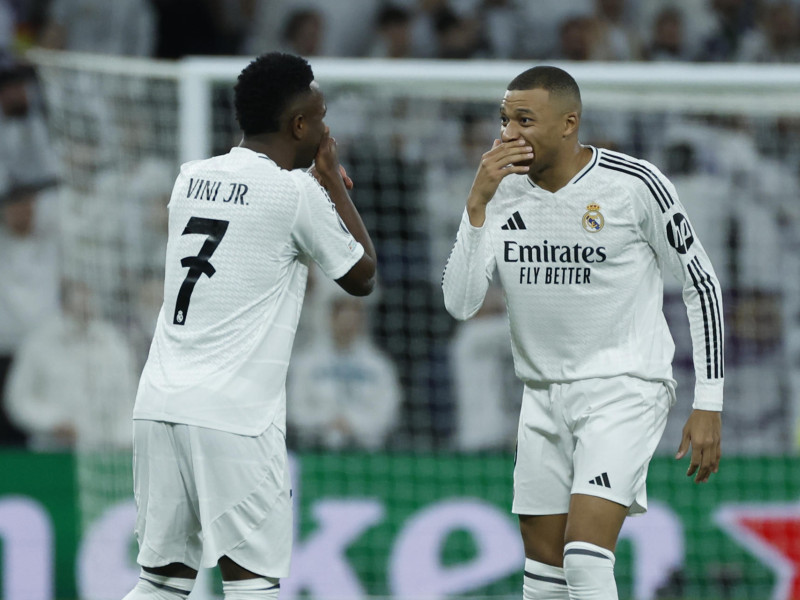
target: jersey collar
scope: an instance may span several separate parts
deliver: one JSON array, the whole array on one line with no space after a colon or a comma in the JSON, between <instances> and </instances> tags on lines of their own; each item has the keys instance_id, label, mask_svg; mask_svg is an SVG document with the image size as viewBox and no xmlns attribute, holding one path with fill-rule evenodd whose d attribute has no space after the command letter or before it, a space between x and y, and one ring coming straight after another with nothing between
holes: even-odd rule
<instances>
[{"instance_id":1,"label":"jersey collar","mask_svg":"<svg viewBox=\"0 0 800 600\"><path fill-rule=\"evenodd\" d=\"M274 161L264 153L256 152L250 149L239 146L235 146L231 148L230 153L247 153L255 156L262 159L268 160L274 164Z\"/></svg>"},{"instance_id":2,"label":"jersey collar","mask_svg":"<svg viewBox=\"0 0 800 600\"><path fill-rule=\"evenodd\" d=\"M597 148L593 146L588 146L592 151L592 156L589 162L577 173L573 177L564 187L575 184L579 181L596 165L599 158L599 152ZM529 184L536 189L541 189L527 177L526 178Z\"/></svg>"},{"instance_id":3,"label":"jersey collar","mask_svg":"<svg viewBox=\"0 0 800 600\"><path fill-rule=\"evenodd\" d=\"M596 164L599 158L599 151L593 146L589 146L592 151L592 157L585 167L578 172L568 184L568 185L575 184L587 174Z\"/></svg>"}]
</instances>

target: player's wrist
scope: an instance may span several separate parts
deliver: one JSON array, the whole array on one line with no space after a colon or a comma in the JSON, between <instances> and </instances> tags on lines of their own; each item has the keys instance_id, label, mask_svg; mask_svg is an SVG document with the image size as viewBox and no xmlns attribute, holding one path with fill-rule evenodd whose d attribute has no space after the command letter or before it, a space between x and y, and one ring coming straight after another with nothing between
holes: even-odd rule
<instances>
[{"instance_id":1,"label":"player's wrist","mask_svg":"<svg viewBox=\"0 0 800 600\"><path fill-rule=\"evenodd\" d=\"M341 175L337 166L337 168L332 171L317 171L318 175L318 181L324 188L330 192L337 190L341 187L346 189Z\"/></svg>"},{"instance_id":2,"label":"player's wrist","mask_svg":"<svg viewBox=\"0 0 800 600\"><path fill-rule=\"evenodd\" d=\"M486 216L486 205L479 202L467 202L467 216L468 214L470 224L475 227L480 227L484 224Z\"/></svg>"}]
</instances>

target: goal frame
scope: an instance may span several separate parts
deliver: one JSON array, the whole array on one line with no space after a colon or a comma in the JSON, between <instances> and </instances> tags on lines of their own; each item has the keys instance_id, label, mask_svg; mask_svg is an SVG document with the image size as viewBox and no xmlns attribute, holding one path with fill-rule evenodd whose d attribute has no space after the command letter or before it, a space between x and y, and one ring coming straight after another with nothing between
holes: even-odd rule
<instances>
[{"instance_id":1,"label":"goal frame","mask_svg":"<svg viewBox=\"0 0 800 600\"><path fill-rule=\"evenodd\" d=\"M756 111L763 116L800 116L800 65L752 64L560 62L547 62L562 68L573 75L580 86L584 104L589 109L688 111L694 113L737 114ZM311 62L319 85L342 85L369 90L375 95L406 93L412 85L416 96L448 100L499 101L505 87L516 75L541 61L506 61L472 60L468 61L331 58L313 58ZM135 75L174 80L178 83L179 127L178 158L181 163L210 156L212 145L212 87L221 83L234 83L239 73L248 63L249 57L189 57L176 61L157 60L41 50L29 52L31 61L39 67L73 68L82 71Z\"/></svg>"}]
</instances>

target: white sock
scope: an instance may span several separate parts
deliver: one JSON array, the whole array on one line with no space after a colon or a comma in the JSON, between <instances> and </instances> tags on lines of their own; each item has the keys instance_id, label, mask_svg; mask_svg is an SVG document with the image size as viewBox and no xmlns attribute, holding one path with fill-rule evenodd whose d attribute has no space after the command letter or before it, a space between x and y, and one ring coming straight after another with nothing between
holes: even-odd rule
<instances>
[{"instance_id":1,"label":"white sock","mask_svg":"<svg viewBox=\"0 0 800 600\"><path fill-rule=\"evenodd\" d=\"M571 600L618 600L616 584L614 577L614 568L615 558L614 553L609 550L589 543L576 541L566 544L564 551L564 570Z\"/></svg>"},{"instance_id":2,"label":"white sock","mask_svg":"<svg viewBox=\"0 0 800 600\"><path fill-rule=\"evenodd\" d=\"M131 592L127 594L123 600L185 600L189 595L194 585L195 580L182 578L166 577L158 575L142 570L139 581L136 586Z\"/></svg>"},{"instance_id":3,"label":"white sock","mask_svg":"<svg viewBox=\"0 0 800 600\"><path fill-rule=\"evenodd\" d=\"M526 558L523 588L523 600L569 600L568 588L563 568L549 565Z\"/></svg>"},{"instance_id":4,"label":"white sock","mask_svg":"<svg viewBox=\"0 0 800 600\"><path fill-rule=\"evenodd\" d=\"M266 577L257 577L259 578L231 581L223 581L224 600L264 600L269 599L276 600L280 587L279 579Z\"/></svg>"}]
</instances>

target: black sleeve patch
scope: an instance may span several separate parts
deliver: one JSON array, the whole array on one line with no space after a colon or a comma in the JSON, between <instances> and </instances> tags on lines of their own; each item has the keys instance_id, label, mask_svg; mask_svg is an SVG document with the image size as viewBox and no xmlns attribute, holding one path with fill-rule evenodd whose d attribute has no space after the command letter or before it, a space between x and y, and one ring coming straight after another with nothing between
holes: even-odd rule
<instances>
[{"instance_id":1,"label":"black sleeve patch","mask_svg":"<svg viewBox=\"0 0 800 600\"><path fill-rule=\"evenodd\" d=\"M671 246L680 254L686 254L693 243L694 239L693 233L688 220L682 213L676 213L673 217L671 221L667 223L666 230L668 240Z\"/></svg>"}]
</instances>

